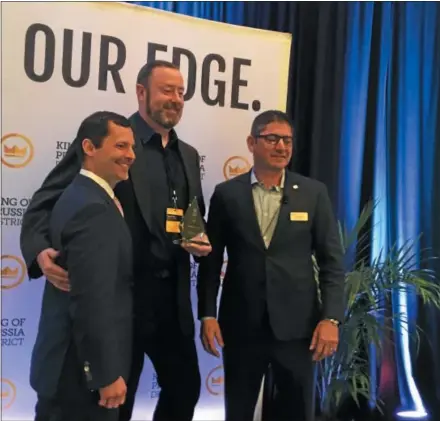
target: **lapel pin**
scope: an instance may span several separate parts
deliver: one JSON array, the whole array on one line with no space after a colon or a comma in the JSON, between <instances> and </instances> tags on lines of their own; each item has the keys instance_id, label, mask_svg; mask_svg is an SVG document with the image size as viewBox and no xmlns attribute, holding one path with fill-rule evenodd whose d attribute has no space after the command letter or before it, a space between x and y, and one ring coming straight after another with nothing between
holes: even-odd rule
<instances>
[{"instance_id":1,"label":"lapel pin","mask_svg":"<svg viewBox=\"0 0 440 421\"><path fill-rule=\"evenodd\" d=\"M293 184L293 189L296 189L294 190L298 189L298 185L296 183L294 186Z\"/></svg>"}]
</instances>

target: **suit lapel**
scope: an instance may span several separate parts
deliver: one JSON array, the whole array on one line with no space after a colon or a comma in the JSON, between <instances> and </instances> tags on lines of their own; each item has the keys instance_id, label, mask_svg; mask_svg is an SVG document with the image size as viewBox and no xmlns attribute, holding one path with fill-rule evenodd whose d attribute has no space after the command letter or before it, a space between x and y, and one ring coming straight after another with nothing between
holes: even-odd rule
<instances>
[{"instance_id":1,"label":"suit lapel","mask_svg":"<svg viewBox=\"0 0 440 421\"><path fill-rule=\"evenodd\" d=\"M286 170L285 180L283 192L283 202L280 207L279 215L271 242L270 241L269 249L274 246L279 239L286 233L286 226L291 223L290 218L290 212L294 211L303 212L307 207L307 196L304 195L305 192L302 185L301 178L295 174ZM248 235L252 237L257 244L266 249L259 225L252 192L251 177L251 172L250 172L237 177L236 181L240 183L240 188L238 192L239 196L238 201L244 220L247 221L245 230L248 230Z\"/></svg>"},{"instance_id":2,"label":"suit lapel","mask_svg":"<svg viewBox=\"0 0 440 421\"><path fill-rule=\"evenodd\" d=\"M275 244L277 240L286 232L286 224L291 223L290 218L290 212L299 206L303 210L301 207L303 204L302 198L303 192L300 179L293 173L286 170L285 182L283 192L283 202L280 207L279 216L269 248Z\"/></svg>"},{"instance_id":3,"label":"suit lapel","mask_svg":"<svg viewBox=\"0 0 440 421\"><path fill-rule=\"evenodd\" d=\"M109 204L111 209L112 209L115 216L115 221L121 221L120 227L124 230L124 235L126 236L126 240L130 240L130 237L128 229L125 223L121 223L125 220L121 215L119 210L113 200L105 190L100 186L96 182L89 178L80 174L76 178L75 182L85 186L102 199Z\"/></svg>"},{"instance_id":4,"label":"suit lapel","mask_svg":"<svg viewBox=\"0 0 440 421\"><path fill-rule=\"evenodd\" d=\"M244 229L248 230L247 234L253 238L255 242L265 249L265 244L261 234L261 232L255 208L254 200L252 191L251 176L251 171L238 177L236 181L240 184L240 188L239 192L238 201L241 211L243 215L244 221L248 221L247 222Z\"/></svg>"},{"instance_id":5,"label":"suit lapel","mask_svg":"<svg viewBox=\"0 0 440 421\"><path fill-rule=\"evenodd\" d=\"M195 174L193 174L195 166L194 163L191 166L191 159L194 159L194 156L190 152L189 148L184 144L182 142L178 142L178 146L187 179L188 187L188 198L190 203L197 194L196 189L196 180L194 180Z\"/></svg>"},{"instance_id":6,"label":"suit lapel","mask_svg":"<svg viewBox=\"0 0 440 421\"><path fill-rule=\"evenodd\" d=\"M110 204L113 204L113 201L107 192L99 185L93 180L85 175L79 174L74 181L76 183L84 186L95 194L97 195L105 201Z\"/></svg>"}]
</instances>

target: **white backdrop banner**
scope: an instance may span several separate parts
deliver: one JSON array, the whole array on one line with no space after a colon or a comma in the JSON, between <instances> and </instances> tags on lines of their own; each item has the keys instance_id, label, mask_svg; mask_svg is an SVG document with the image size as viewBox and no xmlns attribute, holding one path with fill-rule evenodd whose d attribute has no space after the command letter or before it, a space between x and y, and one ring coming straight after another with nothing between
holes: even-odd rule
<instances>
[{"instance_id":1,"label":"white backdrop banner","mask_svg":"<svg viewBox=\"0 0 440 421\"><path fill-rule=\"evenodd\" d=\"M148 60L155 58L169 60L179 65L186 80L186 103L182 121L177 128L180 137L197 148L202 158L203 186L207 204L216 184L248 170L252 160L246 146L246 137L256 113L267 109L285 109L291 39L289 35L222 24L122 3L18 2L2 4L2 134L1 141L2 181L1 216L2 238L1 262L2 288L2 413L5 420L33 420L36 395L29 385L29 364L40 312L43 279L28 281L19 245L19 238L22 216L32 195L55 164L61 159L75 135L81 121L92 112L105 109L129 116L136 110L135 80L140 67ZM206 354L198 342L202 382L202 392L194 420L223 420L223 374L221 361ZM142 375L133 420L151 420L159 391L153 368L148 360ZM193 264L192 283L194 287L197 268ZM192 301L196 307L195 287Z\"/></svg>"}]
</instances>

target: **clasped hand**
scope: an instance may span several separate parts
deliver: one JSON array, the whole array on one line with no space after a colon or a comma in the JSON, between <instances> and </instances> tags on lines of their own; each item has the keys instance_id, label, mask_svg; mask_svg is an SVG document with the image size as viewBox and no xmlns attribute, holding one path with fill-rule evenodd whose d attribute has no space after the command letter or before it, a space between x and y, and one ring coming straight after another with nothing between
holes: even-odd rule
<instances>
[{"instance_id":1,"label":"clasped hand","mask_svg":"<svg viewBox=\"0 0 440 421\"><path fill-rule=\"evenodd\" d=\"M181 245L187 252L193 255L198 257L207 256L212 250L208 237L205 233L201 233L201 234L196 236L190 241L185 242L184 240ZM198 244L195 242L204 242L208 244L206 245Z\"/></svg>"}]
</instances>

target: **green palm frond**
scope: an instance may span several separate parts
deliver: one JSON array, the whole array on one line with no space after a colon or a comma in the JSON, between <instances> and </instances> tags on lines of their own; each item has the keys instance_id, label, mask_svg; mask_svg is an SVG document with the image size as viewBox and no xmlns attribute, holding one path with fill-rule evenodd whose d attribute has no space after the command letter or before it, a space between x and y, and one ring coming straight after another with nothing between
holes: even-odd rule
<instances>
[{"instance_id":1,"label":"green palm frond","mask_svg":"<svg viewBox=\"0 0 440 421\"><path fill-rule=\"evenodd\" d=\"M435 258L430 255L430 249L419 249L420 237L401 244L395 244L388 250L384 250L371 261L366 261L362 258L356 258L345 275L345 295L347 306L345 319L340 329L340 339L338 348L335 354L319 364L319 374L318 389L322 412L330 416L335 415L342 401L348 396L358 405L360 398L371 399L369 371L369 357L372 348L380 359L383 345L387 343L393 344L392 330L399 324L401 328L407 328L406 314L391 311L391 302L401 293L406 293L409 289L420 298L423 304L440 308L440 286L434 271L427 269ZM367 228L377 203L369 202L362 210L356 224L350 232L342 223L338 224L340 239L344 253L356 247L357 254L361 256L369 249L371 241L371 229ZM411 326L411 338L418 347L421 331L419 326ZM319 287L319 267L316 259L312 256L316 282ZM377 401L375 406L381 411L381 402Z\"/></svg>"}]
</instances>

